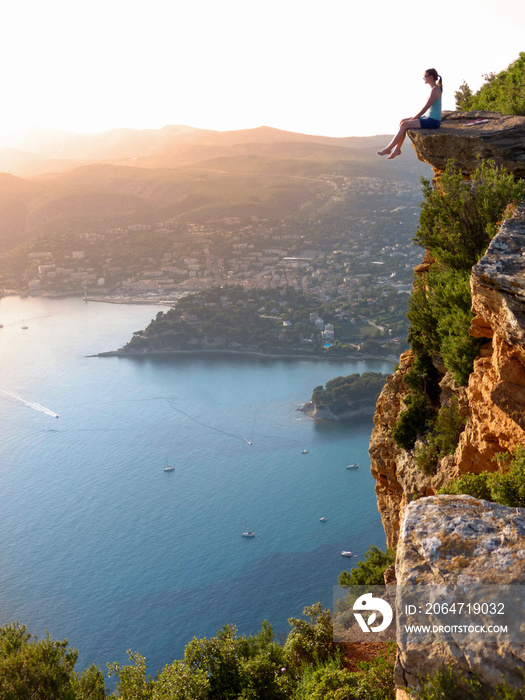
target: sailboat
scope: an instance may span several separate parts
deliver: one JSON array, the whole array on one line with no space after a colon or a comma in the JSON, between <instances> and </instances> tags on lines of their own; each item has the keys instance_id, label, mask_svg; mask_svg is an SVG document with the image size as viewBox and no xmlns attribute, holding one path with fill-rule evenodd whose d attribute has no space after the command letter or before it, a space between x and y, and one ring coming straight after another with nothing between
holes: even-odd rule
<instances>
[{"instance_id":1,"label":"sailboat","mask_svg":"<svg viewBox=\"0 0 525 700\"><path fill-rule=\"evenodd\" d=\"M173 472L175 468L174 467L169 465L168 463L168 459L166 457L166 465L164 468L164 472Z\"/></svg>"}]
</instances>

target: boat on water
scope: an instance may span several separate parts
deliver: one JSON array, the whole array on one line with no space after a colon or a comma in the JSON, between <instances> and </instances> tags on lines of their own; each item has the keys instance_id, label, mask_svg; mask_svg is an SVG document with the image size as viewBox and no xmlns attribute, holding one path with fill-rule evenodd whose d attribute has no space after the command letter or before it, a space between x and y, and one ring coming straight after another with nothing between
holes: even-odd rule
<instances>
[{"instance_id":1,"label":"boat on water","mask_svg":"<svg viewBox=\"0 0 525 700\"><path fill-rule=\"evenodd\" d=\"M255 532L246 530L242 533L242 537L250 538L255 537Z\"/></svg>"},{"instance_id":2,"label":"boat on water","mask_svg":"<svg viewBox=\"0 0 525 700\"><path fill-rule=\"evenodd\" d=\"M165 465L164 470L164 472L172 472L176 469L174 467L169 464L169 459L167 455L166 457Z\"/></svg>"},{"instance_id":3,"label":"boat on water","mask_svg":"<svg viewBox=\"0 0 525 700\"><path fill-rule=\"evenodd\" d=\"M308 454L309 451L305 449L304 449L301 454Z\"/></svg>"},{"instance_id":4,"label":"boat on water","mask_svg":"<svg viewBox=\"0 0 525 700\"><path fill-rule=\"evenodd\" d=\"M327 522L327 518L323 516L324 517L321 517L318 519L322 522Z\"/></svg>"},{"instance_id":5,"label":"boat on water","mask_svg":"<svg viewBox=\"0 0 525 700\"><path fill-rule=\"evenodd\" d=\"M341 555L345 557L351 557L353 552L344 550L344 551L341 552Z\"/></svg>"},{"instance_id":6,"label":"boat on water","mask_svg":"<svg viewBox=\"0 0 525 700\"><path fill-rule=\"evenodd\" d=\"M353 463L346 466L346 469L358 469L359 467L358 463Z\"/></svg>"}]
</instances>

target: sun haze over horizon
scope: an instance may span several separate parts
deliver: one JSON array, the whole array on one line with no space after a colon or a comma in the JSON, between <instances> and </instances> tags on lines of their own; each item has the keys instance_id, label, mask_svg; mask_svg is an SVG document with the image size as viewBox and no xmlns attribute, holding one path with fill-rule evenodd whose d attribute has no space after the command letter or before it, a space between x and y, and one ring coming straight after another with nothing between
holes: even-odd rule
<instances>
[{"instance_id":1,"label":"sun haze over horizon","mask_svg":"<svg viewBox=\"0 0 525 700\"><path fill-rule=\"evenodd\" d=\"M473 90L480 88L484 74L503 70L524 50L525 4L522 0L479 0L475 5L465 0L442 0L439 7L400 12L386 0L364 5L350 0L328 0L323 6L302 4L297 0L273 0L249 4L240 0L177 2L150 0L146 6L136 0L96 0L83 6L63 0L38 3L33 0L21 0L5 9L0 54L4 68L2 83L3 107L0 117L0 136L36 127L81 133L98 133L118 128L157 129L167 125L186 125L193 128L226 131L266 126L293 132L338 137L393 133L400 119L417 113L429 95L421 77L426 69L434 66L444 78L443 109L454 109L454 92L465 79Z\"/></svg>"}]
</instances>

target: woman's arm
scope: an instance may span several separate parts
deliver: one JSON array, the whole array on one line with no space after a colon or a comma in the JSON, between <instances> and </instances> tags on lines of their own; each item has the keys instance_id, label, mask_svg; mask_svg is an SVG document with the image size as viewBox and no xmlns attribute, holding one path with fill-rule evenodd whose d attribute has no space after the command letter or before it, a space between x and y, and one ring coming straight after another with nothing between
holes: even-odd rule
<instances>
[{"instance_id":1,"label":"woman's arm","mask_svg":"<svg viewBox=\"0 0 525 700\"><path fill-rule=\"evenodd\" d=\"M430 96L423 108L412 118L416 119L422 116L440 96L441 92L440 88L436 85L432 89Z\"/></svg>"}]
</instances>

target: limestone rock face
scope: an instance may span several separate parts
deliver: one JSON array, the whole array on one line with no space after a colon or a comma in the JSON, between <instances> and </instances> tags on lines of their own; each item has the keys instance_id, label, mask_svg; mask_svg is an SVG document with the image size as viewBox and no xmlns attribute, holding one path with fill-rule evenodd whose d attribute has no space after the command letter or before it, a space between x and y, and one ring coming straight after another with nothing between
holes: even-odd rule
<instances>
[{"instance_id":1,"label":"limestone rock face","mask_svg":"<svg viewBox=\"0 0 525 700\"><path fill-rule=\"evenodd\" d=\"M506 221L492 242L486 254L473 269L471 279L473 311L477 314L471 326L471 335L492 338L491 342L482 346L480 356L476 359L467 390L470 416L456 452L456 472L496 470L491 460L497 452L515 449L518 444L525 444L525 206L519 206L514 218Z\"/></svg>"},{"instance_id":2,"label":"limestone rock face","mask_svg":"<svg viewBox=\"0 0 525 700\"><path fill-rule=\"evenodd\" d=\"M397 585L415 584L419 585L464 584L473 583L488 585L525 584L525 509L513 508L463 495L440 495L420 499L407 505L402 514L396 562Z\"/></svg>"},{"instance_id":3,"label":"limestone rock face","mask_svg":"<svg viewBox=\"0 0 525 700\"><path fill-rule=\"evenodd\" d=\"M523 204L517 208L514 217L505 221L497 235L492 241L485 256L473 268L471 282L474 311L490 325L507 344L525 346L525 205Z\"/></svg>"},{"instance_id":4,"label":"limestone rock face","mask_svg":"<svg viewBox=\"0 0 525 700\"><path fill-rule=\"evenodd\" d=\"M376 481L375 489L379 511L387 538L387 546L392 547L397 539L401 510L406 501L406 497L403 486L398 475L398 468L401 469L400 461L403 457L410 459L410 455L399 448L394 441L391 434L400 413L403 409L403 397L409 392L403 381L403 377L410 368L413 357L412 352L408 351L401 355L398 369L394 374L388 377L376 405L376 411L374 417L374 423L369 446L369 453L371 460L371 472ZM412 471L417 472L417 468Z\"/></svg>"},{"instance_id":5,"label":"limestone rock face","mask_svg":"<svg viewBox=\"0 0 525 700\"><path fill-rule=\"evenodd\" d=\"M467 174L472 172L479 163L479 158L492 159L499 165L521 178L525 178L525 117L517 116L504 116L496 112L477 111L473 112L444 112L441 127L435 130L409 130L408 134L413 144L419 159L431 165L438 176L445 169L447 161L453 158L458 166Z\"/></svg>"},{"instance_id":6,"label":"limestone rock face","mask_svg":"<svg viewBox=\"0 0 525 700\"><path fill-rule=\"evenodd\" d=\"M438 488L444 484L451 476L454 463L452 458L443 458L440 469L436 475L426 475L416 465L413 452L406 451L397 446L392 437L392 431L400 414L405 408L403 399L410 392L404 381L404 377L411 367L413 359L412 351L407 351L401 355L398 368L394 374L388 377L376 405L376 411L374 415L374 423L369 446L369 453L371 461L371 472L376 481L375 488L378 506L386 536L388 547L393 547L397 544L401 511L405 504L414 498L435 494ZM446 382L450 377L445 374L443 392L447 392Z\"/></svg>"},{"instance_id":7,"label":"limestone rock face","mask_svg":"<svg viewBox=\"0 0 525 700\"><path fill-rule=\"evenodd\" d=\"M398 585L500 585L525 583L525 509L510 508L465 496L440 496L422 499L409 504L403 511L397 555L396 572ZM398 638L398 652L396 679L398 685L417 689L423 677L434 674L443 664L477 674L486 689L494 689L504 679L515 687L520 687L521 675L519 670L525 668L525 645L515 644L503 637L496 639L496 646L462 644L460 639L447 641L430 633L423 646L412 638Z\"/></svg>"}]
</instances>

